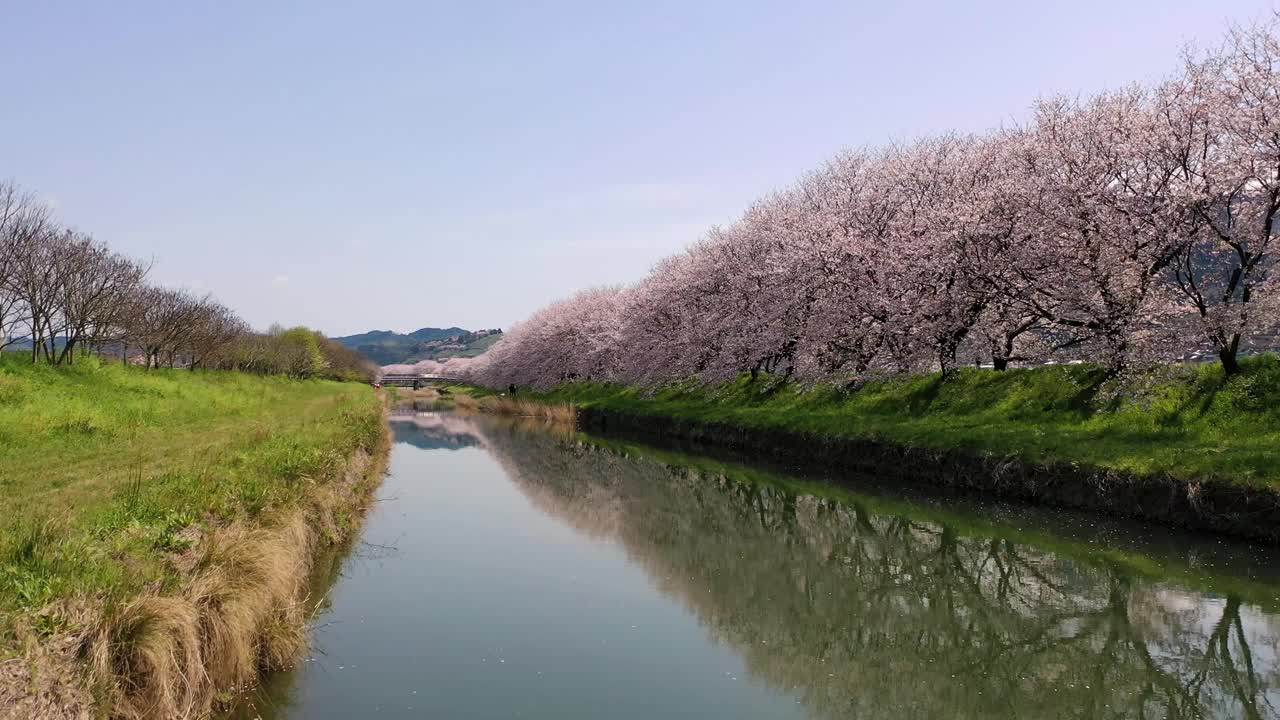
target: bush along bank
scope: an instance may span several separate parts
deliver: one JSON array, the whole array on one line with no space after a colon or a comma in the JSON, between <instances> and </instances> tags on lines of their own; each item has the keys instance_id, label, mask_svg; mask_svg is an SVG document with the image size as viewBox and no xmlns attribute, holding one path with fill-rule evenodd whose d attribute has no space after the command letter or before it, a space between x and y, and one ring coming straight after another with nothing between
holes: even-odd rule
<instances>
[{"instance_id":1,"label":"bush along bank","mask_svg":"<svg viewBox=\"0 0 1280 720\"><path fill-rule=\"evenodd\" d=\"M265 673L290 666L305 645L307 587L312 564L326 547L351 537L382 475L389 442L382 398L358 385L223 373L158 372L87 362L59 369L0 363L0 419L9 420L0 450L0 496L17 512L0 523L0 718L110 717L115 718L199 718ZM62 460L43 476L26 461L38 451Z\"/></svg>"},{"instance_id":2,"label":"bush along bank","mask_svg":"<svg viewBox=\"0 0 1280 720\"><path fill-rule=\"evenodd\" d=\"M821 386L805 388L749 376L721 386L672 386L658 390L574 382L545 393L521 392L526 400L575 404L584 429L642 439L691 442L797 465L887 476L969 492L1138 518L1280 543L1280 357L1260 356L1244 360L1242 374L1230 378L1214 365L1165 367L1138 392L1113 393L1105 371L1087 366L1057 366L1013 371L963 370L945 379L936 374L871 382L855 389Z\"/></svg>"}]
</instances>

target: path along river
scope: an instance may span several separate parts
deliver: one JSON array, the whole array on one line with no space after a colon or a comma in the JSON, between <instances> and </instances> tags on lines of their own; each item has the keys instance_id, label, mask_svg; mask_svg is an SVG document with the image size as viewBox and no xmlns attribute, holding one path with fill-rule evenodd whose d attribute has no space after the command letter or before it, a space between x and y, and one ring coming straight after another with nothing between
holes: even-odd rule
<instances>
[{"instance_id":1,"label":"path along river","mask_svg":"<svg viewBox=\"0 0 1280 720\"><path fill-rule=\"evenodd\" d=\"M296 670L275 676L234 710L232 718L1081 718L1280 718L1280 551L1143 525L887 490L868 478L834 482L491 418L403 410L394 417L391 468L359 540L318 572L312 650Z\"/></svg>"}]
</instances>

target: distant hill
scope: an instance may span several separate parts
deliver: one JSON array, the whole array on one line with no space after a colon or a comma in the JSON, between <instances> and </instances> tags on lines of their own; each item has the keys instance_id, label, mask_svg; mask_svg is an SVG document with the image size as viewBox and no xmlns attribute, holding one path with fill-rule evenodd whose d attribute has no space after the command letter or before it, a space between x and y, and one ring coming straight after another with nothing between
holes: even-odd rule
<instances>
[{"instance_id":1,"label":"distant hill","mask_svg":"<svg viewBox=\"0 0 1280 720\"><path fill-rule=\"evenodd\" d=\"M332 338L336 342L363 354L378 365L407 364L429 359L437 360L452 357L473 357L482 353L502 336L501 329L470 331L457 327L445 328L422 328L407 334L402 334L387 330L377 330L354 335Z\"/></svg>"},{"instance_id":2,"label":"distant hill","mask_svg":"<svg viewBox=\"0 0 1280 720\"><path fill-rule=\"evenodd\" d=\"M33 344L29 336L16 339L9 337L9 344L5 344L4 351L9 352L14 352L23 351L30 352ZM55 338L54 344L56 349L60 349L64 347L66 343L65 338Z\"/></svg>"},{"instance_id":3,"label":"distant hill","mask_svg":"<svg viewBox=\"0 0 1280 720\"><path fill-rule=\"evenodd\" d=\"M460 336L468 334L468 331L458 327L452 327L450 328L422 328L409 333L408 337L424 342L428 341L446 339Z\"/></svg>"}]
</instances>

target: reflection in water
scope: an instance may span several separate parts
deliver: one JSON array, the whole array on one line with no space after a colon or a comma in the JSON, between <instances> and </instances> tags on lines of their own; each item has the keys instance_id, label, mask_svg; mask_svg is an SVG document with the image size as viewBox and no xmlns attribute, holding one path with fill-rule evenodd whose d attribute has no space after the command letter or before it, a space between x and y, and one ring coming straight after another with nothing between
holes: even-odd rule
<instances>
[{"instance_id":1,"label":"reflection in water","mask_svg":"<svg viewBox=\"0 0 1280 720\"><path fill-rule=\"evenodd\" d=\"M442 449L457 449L481 445L481 440L474 430L472 421L461 416L429 409L421 409L417 403L411 406L397 407L390 415L394 441L398 443L406 443L423 450Z\"/></svg>"},{"instance_id":2,"label":"reflection in water","mask_svg":"<svg viewBox=\"0 0 1280 720\"><path fill-rule=\"evenodd\" d=\"M345 566L317 639L325 660L277 677L238 717L345 717L375 708L381 716L556 717L782 717L788 712L822 718L1280 718L1280 583L1251 564L1259 558L1274 567L1272 552L1156 530L1164 544L1108 533L1105 547L992 515L845 491L748 467L610 443L491 418L419 411L394 417L396 447L387 498L367 521L366 537L399 545L392 562ZM748 682L713 682L735 654ZM496 676L490 647L514 659Z\"/></svg>"},{"instance_id":3,"label":"reflection in water","mask_svg":"<svg viewBox=\"0 0 1280 720\"><path fill-rule=\"evenodd\" d=\"M536 433L488 428L487 446L536 506L593 536L619 541L662 591L681 598L714 637L741 652L751 672L779 689L797 692L816 717L1103 717L1275 718L1280 694L1279 619L1231 594L1218 597L1128 573L1098 557L1074 557L1002 538L965 535L945 523L874 513L858 502L798 494L766 484L744 482Z\"/></svg>"}]
</instances>

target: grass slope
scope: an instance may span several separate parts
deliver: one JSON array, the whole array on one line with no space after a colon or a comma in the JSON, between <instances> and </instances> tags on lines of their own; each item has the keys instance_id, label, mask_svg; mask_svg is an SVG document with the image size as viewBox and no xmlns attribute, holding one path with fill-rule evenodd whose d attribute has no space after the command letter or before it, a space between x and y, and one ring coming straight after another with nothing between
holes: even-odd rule
<instances>
[{"instance_id":1,"label":"grass slope","mask_svg":"<svg viewBox=\"0 0 1280 720\"><path fill-rule=\"evenodd\" d=\"M250 525L304 500L313 480L334 472L357 448L375 448L381 433L381 403L365 386L216 372L150 371L79 358L71 368L34 367L20 356L0 355L0 507L7 509L0 517L0 628L10 628L9 620L64 598L90 598L108 605L144 592L165 593L182 581L172 559L204 531L242 521ZM0 650L11 641L0 631Z\"/></svg>"},{"instance_id":2,"label":"grass slope","mask_svg":"<svg viewBox=\"0 0 1280 720\"><path fill-rule=\"evenodd\" d=\"M1007 371L965 369L945 381L937 374L876 381L849 392L830 386L806 388L747 378L718 387L678 386L655 390L576 382L536 397L553 402L568 402L644 416L664 416L749 427L772 428L828 435L873 437L900 444L1015 456L1034 462L1069 462L1141 473L1167 473L1180 478L1214 478L1280 487L1280 357L1269 355L1246 359L1242 376L1226 379L1217 365L1180 367L1138 400L1105 400L1102 370L1086 366L1059 366Z\"/></svg>"}]
</instances>

